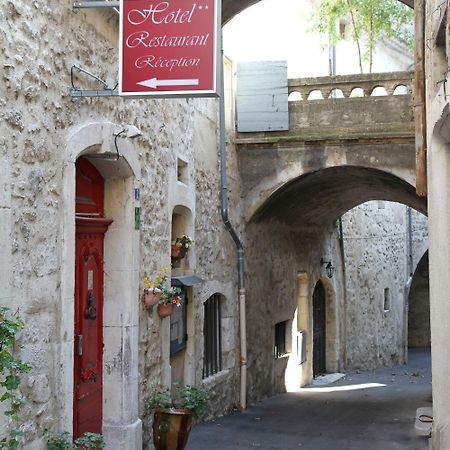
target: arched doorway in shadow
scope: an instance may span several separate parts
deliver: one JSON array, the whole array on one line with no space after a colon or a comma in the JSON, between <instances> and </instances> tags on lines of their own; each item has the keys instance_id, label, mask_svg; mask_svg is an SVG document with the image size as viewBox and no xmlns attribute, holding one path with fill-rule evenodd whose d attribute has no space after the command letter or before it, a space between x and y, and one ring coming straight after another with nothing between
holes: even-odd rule
<instances>
[{"instance_id":1,"label":"arched doorway in shadow","mask_svg":"<svg viewBox=\"0 0 450 450\"><path fill-rule=\"evenodd\" d=\"M430 311L429 284L429 264L428 251L426 251L419 262L414 273L408 297L408 348L423 348L431 346Z\"/></svg>"},{"instance_id":2,"label":"arched doorway in shadow","mask_svg":"<svg viewBox=\"0 0 450 450\"><path fill-rule=\"evenodd\" d=\"M326 371L326 296L325 289L320 279L316 284L313 294L313 371L313 377L324 374Z\"/></svg>"}]
</instances>

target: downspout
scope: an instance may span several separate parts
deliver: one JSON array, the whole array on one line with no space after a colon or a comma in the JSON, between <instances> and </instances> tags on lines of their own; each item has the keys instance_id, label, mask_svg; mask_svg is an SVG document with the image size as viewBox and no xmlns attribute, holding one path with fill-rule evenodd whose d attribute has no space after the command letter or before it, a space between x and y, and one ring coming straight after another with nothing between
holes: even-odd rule
<instances>
[{"instance_id":1,"label":"downspout","mask_svg":"<svg viewBox=\"0 0 450 450\"><path fill-rule=\"evenodd\" d=\"M407 210L408 220L408 247L409 253L408 262L409 274L411 278L413 275L413 248L412 227L412 208L408 206Z\"/></svg>"},{"instance_id":2,"label":"downspout","mask_svg":"<svg viewBox=\"0 0 450 450\"><path fill-rule=\"evenodd\" d=\"M223 46L222 44L221 53L222 60L220 64L221 68L219 112L219 142L220 164L221 214L224 225L231 236L237 248L238 284L239 308L240 338L240 405L241 409L246 409L247 383L247 353L246 330L246 302L244 258L245 254L243 245L229 219L228 212L228 187L226 170L227 154L225 120L225 97L224 78L225 76Z\"/></svg>"},{"instance_id":3,"label":"downspout","mask_svg":"<svg viewBox=\"0 0 450 450\"><path fill-rule=\"evenodd\" d=\"M407 218L408 240L408 253L407 268L409 275L404 288L404 324L403 337L404 341L403 345L404 353L404 362L407 363L408 361L408 335L409 303L409 294L412 283L413 275L413 248L412 225L412 210L409 206L407 209Z\"/></svg>"}]
</instances>

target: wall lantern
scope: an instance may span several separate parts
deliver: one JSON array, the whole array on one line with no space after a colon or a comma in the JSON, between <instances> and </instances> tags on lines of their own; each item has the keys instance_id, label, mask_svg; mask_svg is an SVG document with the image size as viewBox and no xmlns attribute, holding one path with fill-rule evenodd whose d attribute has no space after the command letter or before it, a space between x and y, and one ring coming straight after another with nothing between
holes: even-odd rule
<instances>
[{"instance_id":1,"label":"wall lantern","mask_svg":"<svg viewBox=\"0 0 450 450\"><path fill-rule=\"evenodd\" d=\"M128 125L120 131L116 133L112 134L114 135L114 143L117 155L116 160L117 158L118 161L121 156L118 149L117 140L120 137L134 139L134 138L142 136L142 132L136 127L133 125Z\"/></svg>"},{"instance_id":2,"label":"wall lantern","mask_svg":"<svg viewBox=\"0 0 450 450\"><path fill-rule=\"evenodd\" d=\"M328 278L332 278L335 270L335 268L332 264L331 261L325 261L322 257L320 261L321 265L325 265L325 270Z\"/></svg>"}]
</instances>

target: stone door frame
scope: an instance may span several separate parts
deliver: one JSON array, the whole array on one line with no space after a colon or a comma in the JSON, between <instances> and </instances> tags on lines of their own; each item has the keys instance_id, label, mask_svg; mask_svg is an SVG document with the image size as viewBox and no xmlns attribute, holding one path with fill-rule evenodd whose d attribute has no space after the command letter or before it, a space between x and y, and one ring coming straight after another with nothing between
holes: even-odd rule
<instances>
[{"instance_id":1,"label":"stone door frame","mask_svg":"<svg viewBox=\"0 0 450 450\"><path fill-rule=\"evenodd\" d=\"M115 220L105 236L104 253L104 322L103 333L104 339L103 432L107 448L112 448L112 441L117 448L136 450L142 449L142 424L138 414L138 334L139 298L139 231L134 228L134 213L135 201L133 193L139 182L140 164L129 140L122 139L120 149L121 157L114 162L115 153L114 136L124 128L120 125L109 122L91 122L71 130L62 156L63 162L63 218L61 226L61 289L60 350L58 370L61 374L57 388L60 411L60 429L72 432L73 398L74 314L75 232L75 160L81 156L89 157L105 179L105 214Z\"/></svg>"}]
</instances>

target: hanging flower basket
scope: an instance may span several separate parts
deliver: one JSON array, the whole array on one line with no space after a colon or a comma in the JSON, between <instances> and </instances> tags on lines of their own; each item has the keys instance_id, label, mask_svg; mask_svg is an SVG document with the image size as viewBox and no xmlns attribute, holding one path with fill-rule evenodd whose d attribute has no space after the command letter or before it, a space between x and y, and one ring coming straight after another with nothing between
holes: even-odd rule
<instances>
[{"instance_id":1,"label":"hanging flower basket","mask_svg":"<svg viewBox=\"0 0 450 450\"><path fill-rule=\"evenodd\" d=\"M156 450L180 450L185 449L192 426L193 416L192 411L187 409L175 408L157 408L154 414L153 427L153 440Z\"/></svg>"},{"instance_id":2,"label":"hanging flower basket","mask_svg":"<svg viewBox=\"0 0 450 450\"><path fill-rule=\"evenodd\" d=\"M144 291L143 303L148 312L152 312L153 308L154 305L158 304L161 298L162 292L160 289L156 288L154 289L148 289Z\"/></svg>"},{"instance_id":3,"label":"hanging flower basket","mask_svg":"<svg viewBox=\"0 0 450 450\"><path fill-rule=\"evenodd\" d=\"M174 305L173 303L168 303L166 304L159 304L158 307L157 311L160 318L164 318L169 316L171 315L173 311Z\"/></svg>"}]
</instances>

